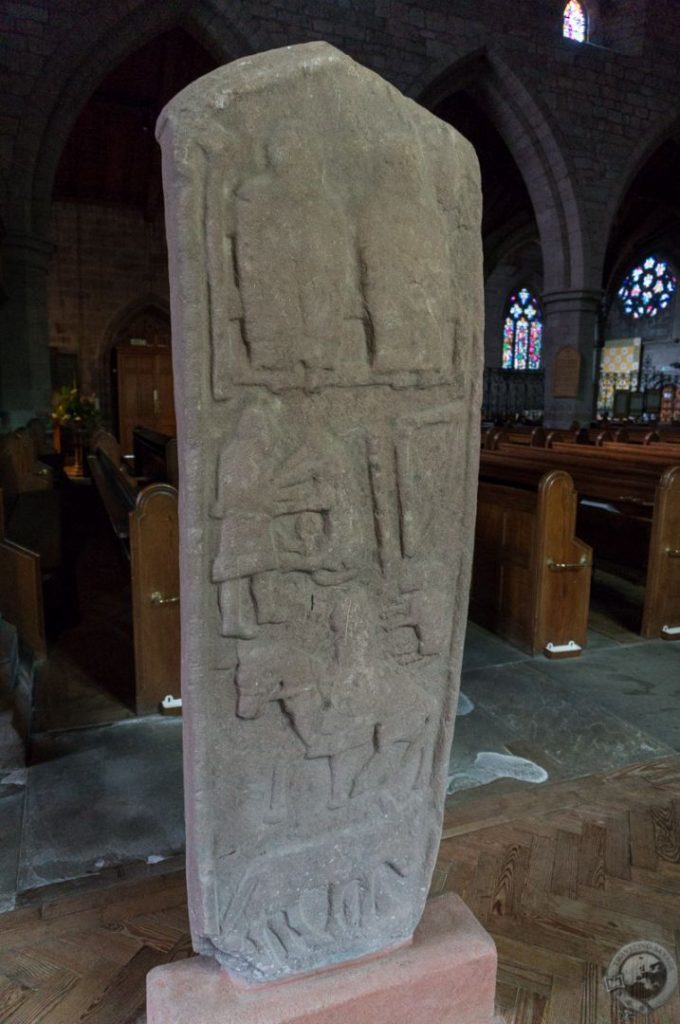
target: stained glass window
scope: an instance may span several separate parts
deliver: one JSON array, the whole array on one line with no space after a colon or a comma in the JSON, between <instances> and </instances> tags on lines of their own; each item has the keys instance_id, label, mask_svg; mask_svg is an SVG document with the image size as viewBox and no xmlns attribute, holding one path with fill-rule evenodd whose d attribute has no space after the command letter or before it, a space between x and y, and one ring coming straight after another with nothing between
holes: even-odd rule
<instances>
[{"instance_id":1,"label":"stained glass window","mask_svg":"<svg viewBox=\"0 0 680 1024\"><path fill-rule=\"evenodd\" d=\"M564 37L580 42L584 42L586 38L587 26L586 14L584 6L579 0L569 0L564 10L563 19L563 33Z\"/></svg>"},{"instance_id":2,"label":"stained glass window","mask_svg":"<svg viewBox=\"0 0 680 1024\"><path fill-rule=\"evenodd\" d=\"M502 368L520 370L536 370L540 368L541 362L542 332L542 319L539 305L535 298L527 288L521 288L509 297L503 331L502 356Z\"/></svg>"},{"instance_id":3,"label":"stained glass window","mask_svg":"<svg viewBox=\"0 0 680 1024\"><path fill-rule=\"evenodd\" d=\"M666 260L650 255L626 275L618 291L618 295L625 313L636 319L654 317L667 308L677 288L677 281Z\"/></svg>"}]
</instances>

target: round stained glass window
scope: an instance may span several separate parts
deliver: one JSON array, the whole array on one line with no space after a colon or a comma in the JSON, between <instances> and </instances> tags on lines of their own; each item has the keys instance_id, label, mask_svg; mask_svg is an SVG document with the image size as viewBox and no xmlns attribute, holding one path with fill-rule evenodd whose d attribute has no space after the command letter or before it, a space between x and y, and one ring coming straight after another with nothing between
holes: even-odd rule
<instances>
[{"instance_id":1,"label":"round stained glass window","mask_svg":"<svg viewBox=\"0 0 680 1024\"><path fill-rule=\"evenodd\" d=\"M619 298L626 313L636 319L654 317L667 308L677 288L677 281L667 262L654 256L649 256L625 277L618 291Z\"/></svg>"}]
</instances>

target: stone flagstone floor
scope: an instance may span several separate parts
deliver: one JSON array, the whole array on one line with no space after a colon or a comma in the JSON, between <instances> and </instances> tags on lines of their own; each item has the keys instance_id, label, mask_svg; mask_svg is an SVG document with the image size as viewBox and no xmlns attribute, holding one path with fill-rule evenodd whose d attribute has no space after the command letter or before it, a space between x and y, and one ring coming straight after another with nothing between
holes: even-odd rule
<instances>
[{"instance_id":1,"label":"stone flagstone floor","mask_svg":"<svg viewBox=\"0 0 680 1024\"><path fill-rule=\"evenodd\" d=\"M615 769L680 752L680 644L641 639L595 612L588 647L580 658L555 661L530 657L470 622L467 632L460 707L450 765L449 808L466 804L485 786L484 794L501 793ZM75 886L169 871L180 865L184 845L181 766L181 720L150 717L91 727L34 734L30 768L0 772L0 911Z\"/></svg>"}]
</instances>

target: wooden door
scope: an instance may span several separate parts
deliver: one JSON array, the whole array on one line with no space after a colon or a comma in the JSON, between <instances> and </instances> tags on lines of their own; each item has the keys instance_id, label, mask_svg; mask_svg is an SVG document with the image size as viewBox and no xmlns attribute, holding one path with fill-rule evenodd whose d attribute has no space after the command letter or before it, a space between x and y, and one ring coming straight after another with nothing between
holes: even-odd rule
<instances>
[{"instance_id":1,"label":"wooden door","mask_svg":"<svg viewBox=\"0 0 680 1024\"><path fill-rule=\"evenodd\" d=\"M168 347L121 345L117 351L118 402L119 418L119 435L122 454L130 454L133 449L133 432L135 427L143 426L171 436L176 433L173 387L171 352Z\"/></svg>"},{"instance_id":2,"label":"wooden door","mask_svg":"<svg viewBox=\"0 0 680 1024\"><path fill-rule=\"evenodd\" d=\"M161 433L171 436L175 436L176 432L174 397L174 390L171 353L170 349L158 349L156 353L154 374L155 380L155 401L156 429Z\"/></svg>"}]
</instances>

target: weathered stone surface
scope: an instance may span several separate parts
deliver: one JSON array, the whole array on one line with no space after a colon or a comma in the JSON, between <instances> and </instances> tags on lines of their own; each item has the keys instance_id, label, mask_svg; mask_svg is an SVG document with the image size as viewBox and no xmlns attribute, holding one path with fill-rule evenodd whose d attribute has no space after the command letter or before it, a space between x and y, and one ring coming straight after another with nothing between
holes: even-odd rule
<instances>
[{"instance_id":1,"label":"weathered stone surface","mask_svg":"<svg viewBox=\"0 0 680 1024\"><path fill-rule=\"evenodd\" d=\"M154 968L147 977L147 1024L339 1024L491 1024L493 1016L497 954L492 940L459 897L449 893L429 902L411 944L377 957L344 966L341 970L331 970L255 988L239 986L211 960L193 958Z\"/></svg>"},{"instance_id":2,"label":"weathered stone surface","mask_svg":"<svg viewBox=\"0 0 680 1024\"><path fill-rule=\"evenodd\" d=\"M326 43L312 43L239 60L192 84L170 103L160 118L171 269L173 342L179 420L183 676L186 796L191 921L195 947L246 979L272 979L361 956L410 937L420 917L438 845L467 602L476 491L482 300L479 179L475 154L460 135Z\"/></svg>"}]
</instances>

